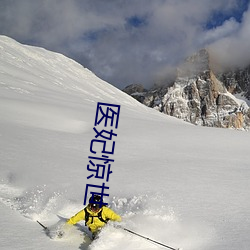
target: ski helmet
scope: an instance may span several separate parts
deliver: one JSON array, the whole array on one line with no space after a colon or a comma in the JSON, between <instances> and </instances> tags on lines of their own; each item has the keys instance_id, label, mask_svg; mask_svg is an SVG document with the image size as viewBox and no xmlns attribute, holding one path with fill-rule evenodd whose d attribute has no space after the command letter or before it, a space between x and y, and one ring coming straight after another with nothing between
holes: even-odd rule
<instances>
[{"instance_id":1,"label":"ski helmet","mask_svg":"<svg viewBox=\"0 0 250 250\"><path fill-rule=\"evenodd\" d=\"M97 195L92 195L94 196L91 196L89 200L89 205L90 203L91 207L96 208L101 208L103 204L103 198L102 200L101 196Z\"/></svg>"}]
</instances>

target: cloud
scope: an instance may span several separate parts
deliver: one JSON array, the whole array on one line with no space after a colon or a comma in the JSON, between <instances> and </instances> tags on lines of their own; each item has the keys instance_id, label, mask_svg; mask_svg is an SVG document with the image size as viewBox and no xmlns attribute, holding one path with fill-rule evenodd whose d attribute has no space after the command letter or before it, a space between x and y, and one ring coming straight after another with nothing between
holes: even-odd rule
<instances>
[{"instance_id":1,"label":"cloud","mask_svg":"<svg viewBox=\"0 0 250 250\"><path fill-rule=\"evenodd\" d=\"M155 82L164 80L169 71L184 58L199 49L212 44L213 50L225 57L226 50L222 46L230 48L242 44L242 50L249 48L244 40L249 39L249 15L247 11L241 22L232 15L242 7L237 0L199 0L182 0L178 1L172 0L126 0L74 0L70 1L64 0L51 0L37 1L29 0L15 1L1 0L0 5L0 33L10 36L21 42L41 46L51 50L60 52L78 61L102 78L115 85L122 88L131 83L142 83L147 87ZM220 15L226 20L219 24L214 18ZM213 21L214 25L212 29L207 29L207 24Z\"/></svg>"},{"instance_id":2,"label":"cloud","mask_svg":"<svg viewBox=\"0 0 250 250\"><path fill-rule=\"evenodd\" d=\"M238 26L229 33L220 39L215 40L214 42L210 44L210 50L213 54L217 63L224 65L226 67L242 67L246 66L250 64L250 55L249 57L250 45L249 41L250 39L250 9L243 14L242 22L237 24ZM224 24L220 29L226 29L227 24Z\"/></svg>"},{"instance_id":3,"label":"cloud","mask_svg":"<svg viewBox=\"0 0 250 250\"><path fill-rule=\"evenodd\" d=\"M217 41L236 33L239 30L240 26L240 25L233 17L228 20L225 20L223 24L222 25L212 29L204 31L204 32L200 39L200 43L203 44L210 44Z\"/></svg>"}]
</instances>

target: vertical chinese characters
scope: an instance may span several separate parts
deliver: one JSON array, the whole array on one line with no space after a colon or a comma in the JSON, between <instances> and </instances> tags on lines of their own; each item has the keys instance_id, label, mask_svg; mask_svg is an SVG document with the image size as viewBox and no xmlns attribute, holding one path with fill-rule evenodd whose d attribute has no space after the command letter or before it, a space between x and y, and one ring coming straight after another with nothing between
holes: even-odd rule
<instances>
[{"instance_id":1,"label":"vertical chinese characters","mask_svg":"<svg viewBox=\"0 0 250 250\"><path fill-rule=\"evenodd\" d=\"M86 179L95 178L103 183L100 185L86 184L85 194L84 201L84 205L86 205L86 201L89 192L92 196L96 195L100 195L102 199L98 204L102 205L106 205L108 203L103 203L103 196L110 196L104 190L109 189L105 182L109 182L110 176L112 172L111 168L114 161L113 157L115 148L115 140L117 136L116 129L117 131L120 112L120 105L111 104L105 103L97 103L97 107L94 126L95 138L91 140L90 147L90 151L91 155L88 157L89 161L86 169L90 172ZM90 191L93 189L98 191Z\"/></svg>"}]
</instances>

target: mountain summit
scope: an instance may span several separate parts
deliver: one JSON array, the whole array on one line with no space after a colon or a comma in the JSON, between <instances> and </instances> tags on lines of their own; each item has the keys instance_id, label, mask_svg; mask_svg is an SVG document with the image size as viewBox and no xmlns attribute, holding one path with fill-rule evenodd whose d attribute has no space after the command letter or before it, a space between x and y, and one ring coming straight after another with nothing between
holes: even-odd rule
<instances>
[{"instance_id":1,"label":"mountain summit","mask_svg":"<svg viewBox=\"0 0 250 250\"><path fill-rule=\"evenodd\" d=\"M147 106L152 107L164 113L181 119L194 124L212 127L217 127L243 129L248 129L250 125L250 110L246 101L238 98L233 94L240 94L245 97L249 96L249 70L234 71L230 71L226 73L215 73L208 50L203 49L195 54L187 58L183 64L181 64L177 70L177 75L175 80L171 86L158 86L148 91L129 93L135 98ZM127 92L133 88L130 86L123 91Z\"/></svg>"}]
</instances>

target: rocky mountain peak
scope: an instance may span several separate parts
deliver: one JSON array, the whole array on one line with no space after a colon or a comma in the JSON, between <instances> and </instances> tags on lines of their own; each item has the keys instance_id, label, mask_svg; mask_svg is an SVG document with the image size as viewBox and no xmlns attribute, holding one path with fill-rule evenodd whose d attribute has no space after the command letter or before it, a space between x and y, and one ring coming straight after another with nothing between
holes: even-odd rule
<instances>
[{"instance_id":1,"label":"rocky mountain peak","mask_svg":"<svg viewBox=\"0 0 250 250\"><path fill-rule=\"evenodd\" d=\"M250 111L249 107L245 101L237 98L232 94L237 93L248 93L245 87L249 87L250 76L249 71L244 70L239 72L229 72L221 74L215 74L211 66L210 56L208 50L203 49L189 57L178 67L176 79L171 86L167 86L155 87L147 91L145 90L132 92L130 94L139 101L148 106L156 109L168 115L171 115L197 125L216 127L243 129L248 129L250 126Z\"/></svg>"},{"instance_id":2,"label":"rocky mountain peak","mask_svg":"<svg viewBox=\"0 0 250 250\"><path fill-rule=\"evenodd\" d=\"M189 57L178 67L177 72L177 77L193 77L196 75L200 75L204 74L208 71L210 70L210 65L209 54L207 50L206 49L202 49L193 55Z\"/></svg>"}]
</instances>

